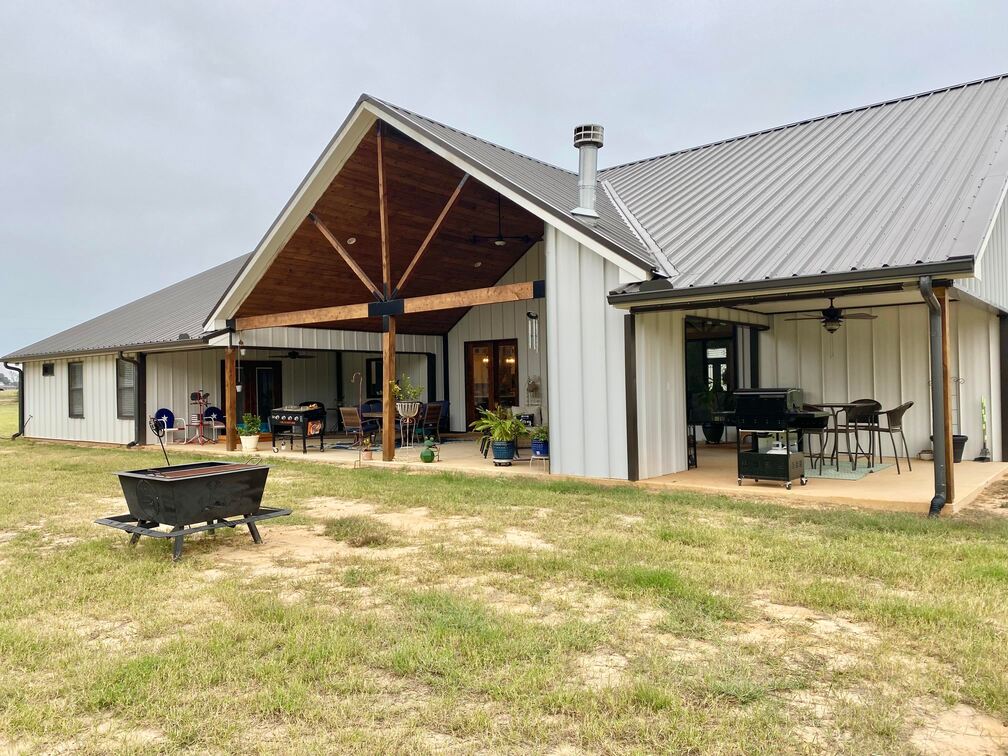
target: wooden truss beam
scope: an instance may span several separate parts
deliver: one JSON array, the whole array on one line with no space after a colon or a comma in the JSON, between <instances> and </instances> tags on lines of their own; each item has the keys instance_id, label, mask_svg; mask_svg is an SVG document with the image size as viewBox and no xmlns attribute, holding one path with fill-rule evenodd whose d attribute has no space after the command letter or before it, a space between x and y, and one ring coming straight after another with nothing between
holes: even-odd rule
<instances>
[{"instance_id":1,"label":"wooden truss beam","mask_svg":"<svg viewBox=\"0 0 1008 756\"><path fill-rule=\"evenodd\" d=\"M236 330L250 330L260 328L306 325L315 325L371 317L391 316L470 307L489 304L537 299L545 297L545 282L540 280L491 287L403 299L319 308L236 318L234 326Z\"/></svg>"},{"instance_id":2,"label":"wooden truss beam","mask_svg":"<svg viewBox=\"0 0 1008 756\"><path fill-rule=\"evenodd\" d=\"M314 213L310 213L308 217L337 252L358 277L367 289L379 300L386 299L381 290L376 286L370 278L325 225Z\"/></svg>"},{"instance_id":3,"label":"wooden truss beam","mask_svg":"<svg viewBox=\"0 0 1008 756\"><path fill-rule=\"evenodd\" d=\"M397 296L402 289L405 283L441 228L448 214L457 202L466 183L469 178L469 174L464 174L457 186L445 204L437 218L393 290L393 297Z\"/></svg>"},{"instance_id":4,"label":"wooden truss beam","mask_svg":"<svg viewBox=\"0 0 1008 756\"><path fill-rule=\"evenodd\" d=\"M391 278L391 259L386 185L385 179L383 155L383 127L380 120L377 124L377 174L379 207L380 229L381 255L384 290L384 299L391 296L390 286Z\"/></svg>"}]
</instances>

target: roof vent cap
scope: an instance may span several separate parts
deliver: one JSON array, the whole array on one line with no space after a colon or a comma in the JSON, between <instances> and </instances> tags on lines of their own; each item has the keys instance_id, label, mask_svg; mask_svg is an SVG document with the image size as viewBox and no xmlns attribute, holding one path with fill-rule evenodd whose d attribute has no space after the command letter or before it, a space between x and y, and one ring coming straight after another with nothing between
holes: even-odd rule
<instances>
[{"instance_id":1,"label":"roof vent cap","mask_svg":"<svg viewBox=\"0 0 1008 756\"><path fill-rule=\"evenodd\" d=\"M604 130L600 124L585 124L574 127L574 145L579 151L579 175L578 179L579 199L579 205L570 212L575 215L595 219L599 217L595 207L597 179L597 152L603 146Z\"/></svg>"}]
</instances>

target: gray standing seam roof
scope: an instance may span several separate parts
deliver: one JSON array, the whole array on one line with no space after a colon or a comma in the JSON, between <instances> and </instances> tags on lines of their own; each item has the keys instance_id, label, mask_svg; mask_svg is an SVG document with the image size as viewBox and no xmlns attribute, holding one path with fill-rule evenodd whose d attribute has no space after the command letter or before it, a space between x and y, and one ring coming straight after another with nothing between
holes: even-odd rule
<instances>
[{"instance_id":1,"label":"gray standing seam roof","mask_svg":"<svg viewBox=\"0 0 1008 756\"><path fill-rule=\"evenodd\" d=\"M249 255L243 255L73 327L21 349L3 358L9 361L19 361L23 359L131 349L140 346L163 347L181 344L203 343L203 324L222 291L226 290ZM189 334L190 339L180 339L180 334Z\"/></svg>"},{"instance_id":2,"label":"gray standing seam roof","mask_svg":"<svg viewBox=\"0 0 1008 756\"><path fill-rule=\"evenodd\" d=\"M865 107L601 171L600 180L608 182L679 273L668 282L674 290L936 263L977 255L1003 196L1008 165L1008 76L1002 76Z\"/></svg>"},{"instance_id":3,"label":"gray standing seam roof","mask_svg":"<svg viewBox=\"0 0 1008 756\"><path fill-rule=\"evenodd\" d=\"M422 131L459 156L484 168L514 188L540 207L581 226L586 233L598 237L607 247L638 264L650 269L656 265L654 255L636 234L624 216L603 191L597 193L596 208L599 218L595 223L588 223L570 213L579 203L577 173L560 168L503 147L366 94L363 99L382 109L389 111Z\"/></svg>"},{"instance_id":4,"label":"gray standing seam roof","mask_svg":"<svg viewBox=\"0 0 1008 756\"><path fill-rule=\"evenodd\" d=\"M599 171L598 222L589 225L569 213L578 203L577 174L526 156L367 95L362 100L423 132L442 147L491 173L545 211L580 224L587 233L630 260L674 274L666 286L677 290L940 263L978 255L1004 194L1008 173L1008 74L847 111ZM201 342L203 325L250 256L244 255L8 355L6 360ZM617 291L632 295L634 284Z\"/></svg>"}]
</instances>

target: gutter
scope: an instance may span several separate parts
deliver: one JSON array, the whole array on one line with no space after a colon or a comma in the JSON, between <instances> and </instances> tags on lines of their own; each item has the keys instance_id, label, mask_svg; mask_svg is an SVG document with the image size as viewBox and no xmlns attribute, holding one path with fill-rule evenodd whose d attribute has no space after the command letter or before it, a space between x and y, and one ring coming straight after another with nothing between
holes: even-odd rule
<instances>
[{"instance_id":1,"label":"gutter","mask_svg":"<svg viewBox=\"0 0 1008 756\"><path fill-rule=\"evenodd\" d=\"M16 440L19 436L23 436L25 428L25 415L24 411L25 403L25 390L26 386L24 378L23 368L14 366L5 361L3 363L4 367L19 374L18 405L18 431L11 436L11 440Z\"/></svg>"},{"instance_id":2,"label":"gutter","mask_svg":"<svg viewBox=\"0 0 1008 756\"><path fill-rule=\"evenodd\" d=\"M933 291L931 277L922 276L919 281L920 292L929 309L930 372L932 431L934 462L934 496L930 504L929 517L938 517L946 502L947 496L946 443L947 438L944 426L944 392L946 387L943 380L941 307Z\"/></svg>"},{"instance_id":3,"label":"gutter","mask_svg":"<svg viewBox=\"0 0 1008 756\"><path fill-rule=\"evenodd\" d=\"M972 277L974 273L974 258L970 256L934 263L923 263L906 266L848 271L831 274L799 276L696 287L675 288L667 279L656 279L615 289L608 294L607 301L613 306L627 308L642 304L672 304L677 301L694 303L707 298L723 298L730 293L749 294L760 291L794 289L805 287L820 290L825 286L883 280L890 281L901 279L908 281L916 281L922 276L952 277Z\"/></svg>"},{"instance_id":4,"label":"gutter","mask_svg":"<svg viewBox=\"0 0 1008 756\"><path fill-rule=\"evenodd\" d=\"M218 331L206 332L200 337L182 341L152 342L85 349L43 353L32 353L16 352L1 359L7 360L12 359L19 361L36 361L46 359L67 359L79 356L85 356L107 354L118 354L125 348L132 351L141 350L146 352L157 351L179 351L207 345L212 338L227 332L226 328Z\"/></svg>"},{"instance_id":5,"label":"gutter","mask_svg":"<svg viewBox=\"0 0 1008 756\"><path fill-rule=\"evenodd\" d=\"M145 355L138 352L135 359L127 358L121 350L117 355L118 359L128 362L134 366L134 440L127 444L127 448L143 445L143 438L147 427L144 417L144 392L141 387L145 385Z\"/></svg>"}]
</instances>

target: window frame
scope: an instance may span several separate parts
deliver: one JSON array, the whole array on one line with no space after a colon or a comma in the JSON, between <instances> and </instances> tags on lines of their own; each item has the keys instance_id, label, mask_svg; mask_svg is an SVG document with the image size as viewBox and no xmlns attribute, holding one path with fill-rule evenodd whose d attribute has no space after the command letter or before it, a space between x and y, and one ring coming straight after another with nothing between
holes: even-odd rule
<instances>
[{"instance_id":1,"label":"window frame","mask_svg":"<svg viewBox=\"0 0 1008 756\"><path fill-rule=\"evenodd\" d=\"M41 366L41 373L42 377L55 377L55 362L43 362Z\"/></svg>"},{"instance_id":2,"label":"window frame","mask_svg":"<svg viewBox=\"0 0 1008 756\"><path fill-rule=\"evenodd\" d=\"M116 373L116 387L117 419L124 420L134 420L136 415L137 367L133 362L121 358L117 358L115 367ZM120 365L127 365L132 373L132 382L131 386L123 386L121 382L122 378L120 371ZM122 395L123 391L132 391L131 400L126 407L123 406Z\"/></svg>"},{"instance_id":3,"label":"window frame","mask_svg":"<svg viewBox=\"0 0 1008 756\"><path fill-rule=\"evenodd\" d=\"M83 361L72 361L67 363L67 379L68 401L68 417L72 419L84 419L84 365ZM79 366L80 372L80 387L73 387L72 374L75 366ZM74 392L80 392L80 414L74 414Z\"/></svg>"}]
</instances>

